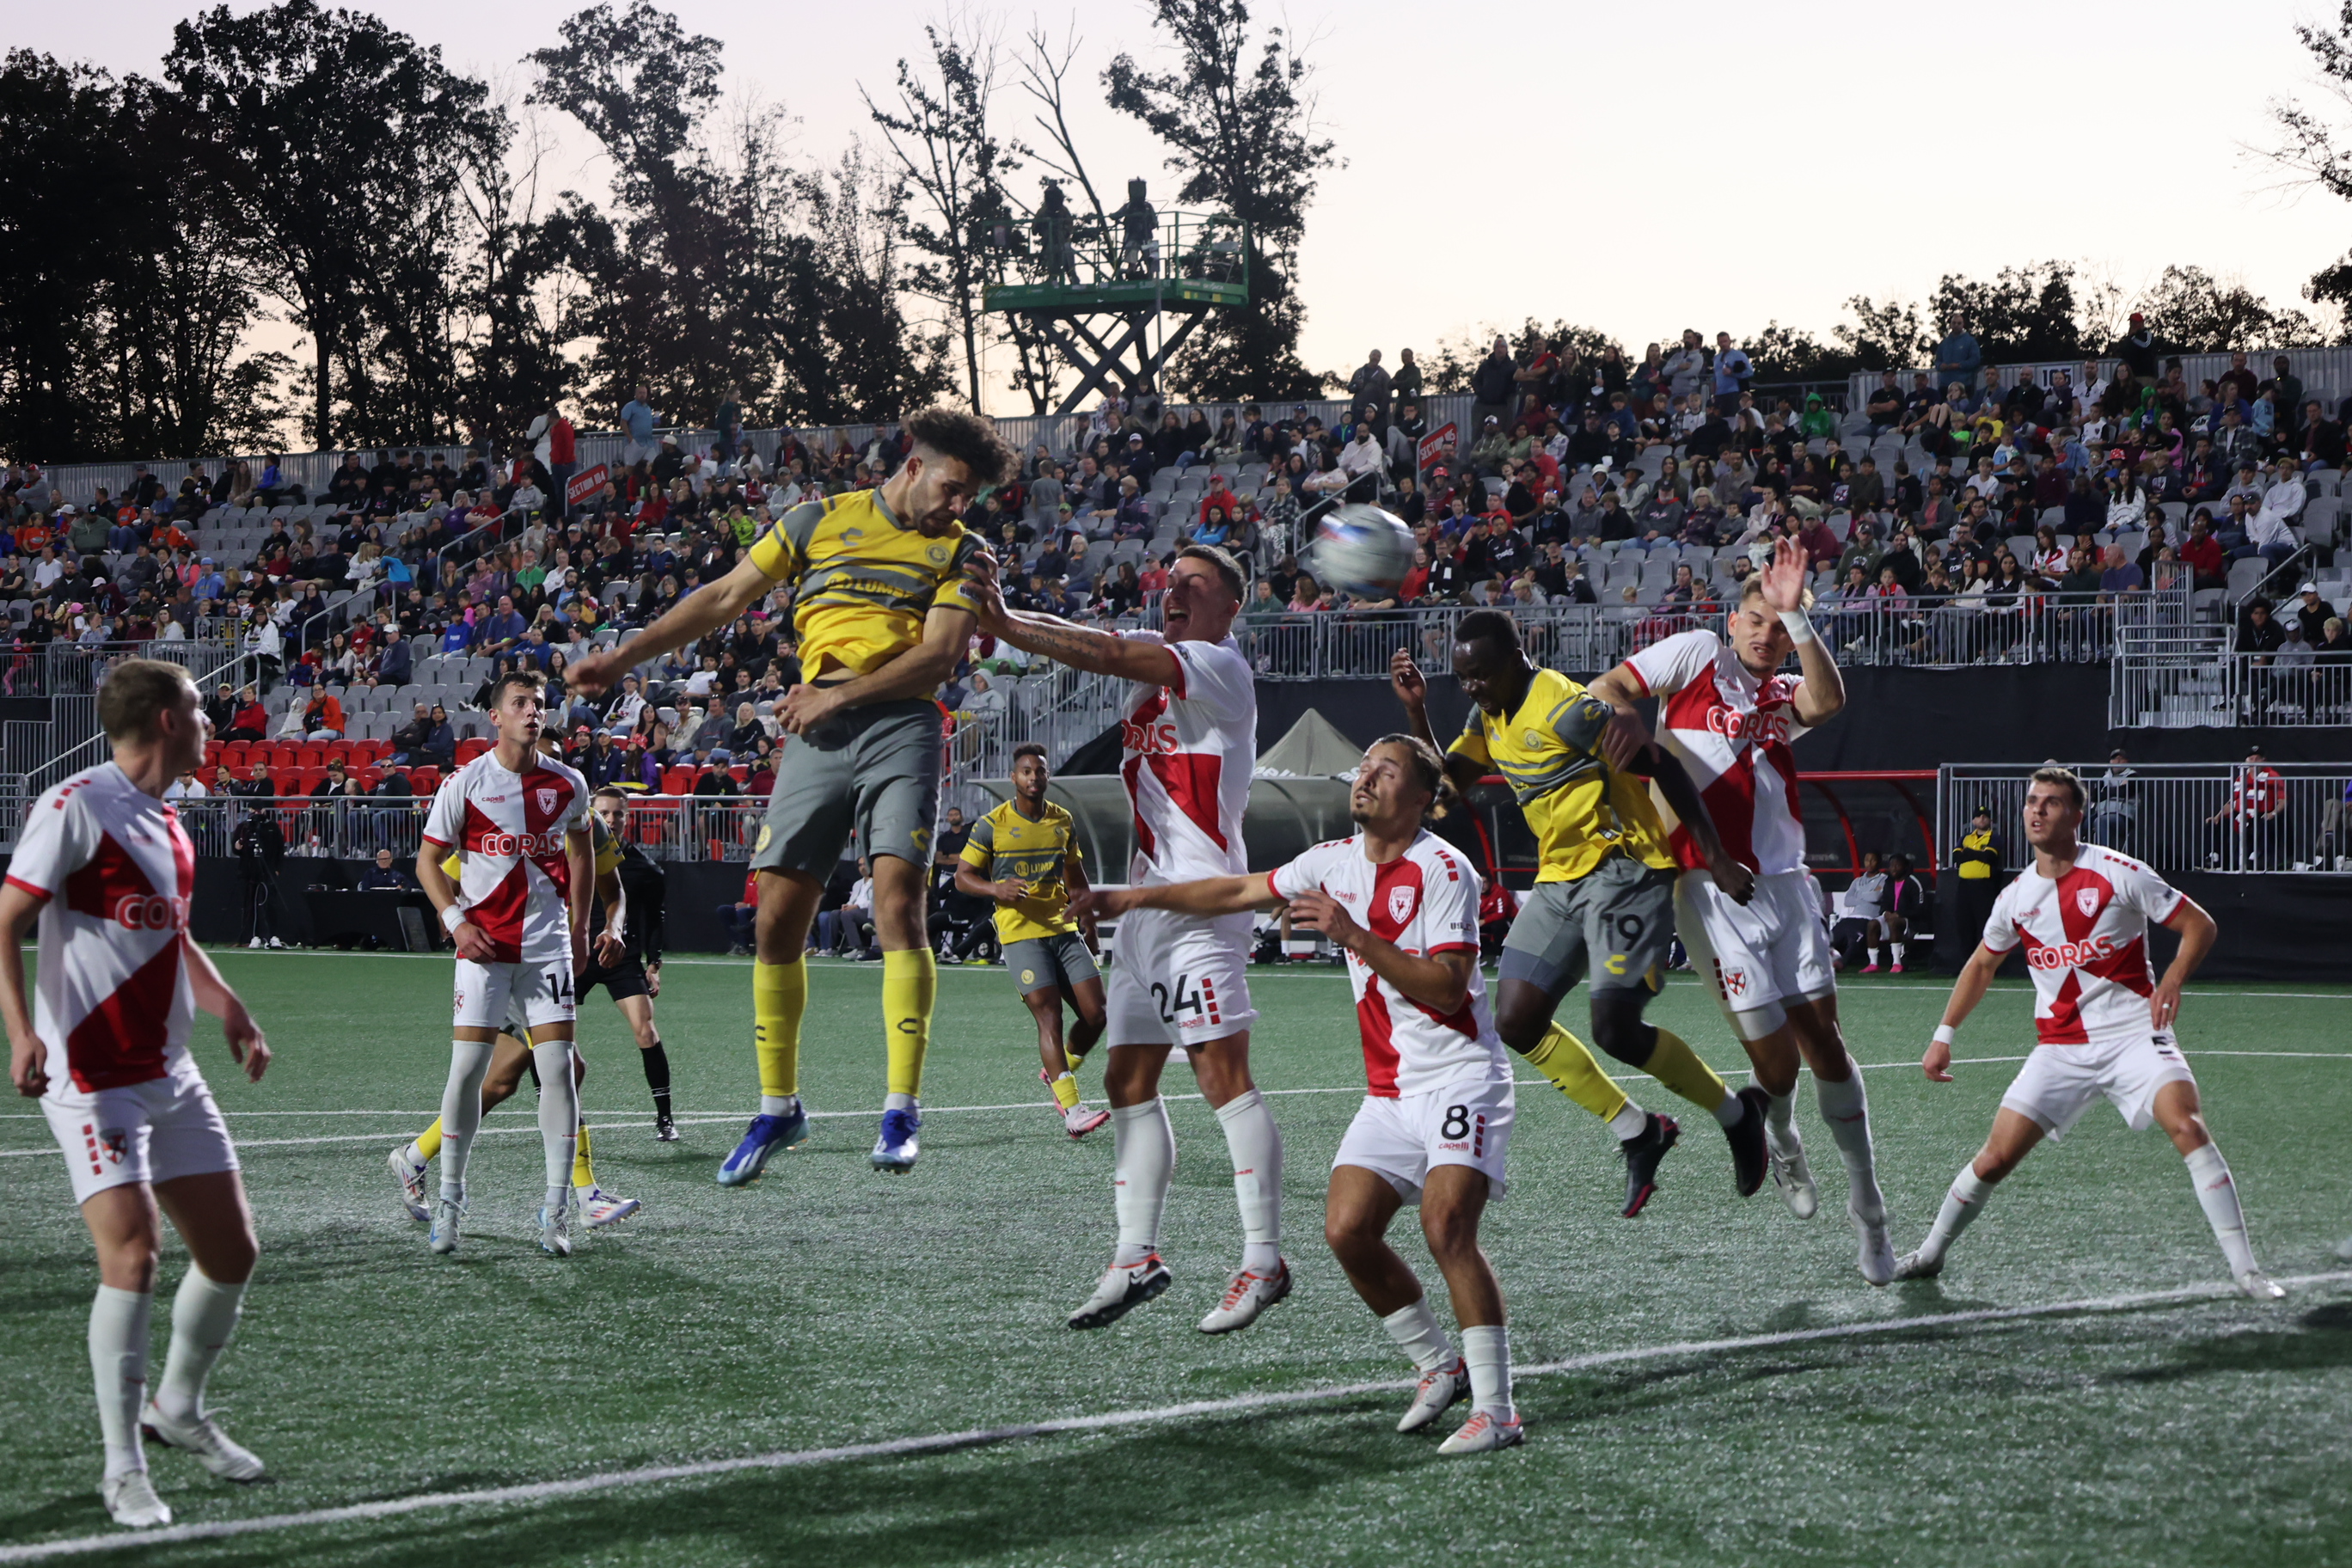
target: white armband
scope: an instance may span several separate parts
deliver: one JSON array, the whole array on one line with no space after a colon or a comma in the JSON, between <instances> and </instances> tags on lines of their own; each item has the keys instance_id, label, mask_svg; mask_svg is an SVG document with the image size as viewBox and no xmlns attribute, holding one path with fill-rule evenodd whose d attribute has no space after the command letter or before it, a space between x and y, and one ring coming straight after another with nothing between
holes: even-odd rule
<instances>
[{"instance_id":1,"label":"white armband","mask_svg":"<svg viewBox=\"0 0 2352 1568\"><path fill-rule=\"evenodd\" d=\"M1956 1043L1957 1030L1955 1026L1950 1025L1939 1024L1935 1030L1932 1037L1935 1043L1949 1047Z\"/></svg>"},{"instance_id":2,"label":"white armband","mask_svg":"<svg viewBox=\"0 0 2352 1568\"><path fill-rule=\"evenodd\" d=\"M1800 646L1814 640L1815 632L1806 614L1801 610L1783 610L1777 613L1794 643Z\"/></svg>"},{"instance_id":3,"label":"white armband","mask_svg":"<svg viewBox=\"0 0 2352 1568\"><path fill-rule=\"evenodd\" d=\"M457 926L467 921L467 912L463 907L454 903L441 910L441 921L446 931L453 934Z\"/></svg>"}]
</instances>

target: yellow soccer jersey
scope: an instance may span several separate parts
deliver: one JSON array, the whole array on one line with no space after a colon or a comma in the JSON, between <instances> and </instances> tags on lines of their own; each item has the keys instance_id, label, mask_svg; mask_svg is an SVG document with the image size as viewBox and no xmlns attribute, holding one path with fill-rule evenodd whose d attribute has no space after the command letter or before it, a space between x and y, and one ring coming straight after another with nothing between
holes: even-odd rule
<instances>
[{"instance_id":1,"label":"yellow soccer jersey","mask_svg":"<svg viewBox=\"0 0 2352 1568\"><path fill-rule=\"evenodd\" d=\"M1645 780L1611 770L1601 752L1601 740L1612 710L1581 686L1556 670L1537 670L1517 712L1493 721L1475 705L1451 752L1494 768L1507 781L1538 843L1538 883L1576 879L1591 872L1613 848L1654 868L1671 870L1675 864Z\"/></svg>"},{"instance_id":2,"label":"yellow soccer jersey","mask_svg":"<svg viewBox=\"0 0 2352 1568\"><path fill-rule=\"evenodd\" d=\"M934 605L973 609L964 566L983 546L960 524L947 536L928 538L893 517L876 489L807 501L786 511L751 546L750 558L769 579L795 586L794 625L803 669L814 676L830 661L858 674L870 672L920 641L924 618Z\"/></svg>"},{"instance_id":3,"label":"yellow soccer jersey","mask_svg":"<svg viewBox=\"0 0 2352 1568\"><path fill-rule=\"evenodd\" d=\"M587 820L594 858L594 874L599 880L617 869L623 859L622 846L599 817L591 813ZM453 881L460 879L462 870L460 852L454 847L442 863L442 872Z\"/></svg>"},{"instance_id":4,"label":"yellow soccer jersey","mask_svg":"<svg viewBox=\"0 0 2352 1568\"><path fill-rule=\"evenodd\" d=\"M1030 892L1014 905L997 905L994 913L1000 941L1007 942L1066 933L1076 929L1069 911L1065 869L1068 858L1084 858L1076 840L1074 819L1066 810L1050 802L1042 803L1042 815L1034 821L1021 813L1013 801L1007 801L975 822L961 855L961 860L985 878L1015 877L1030 884Z\"/></svg>"}]
</instances>

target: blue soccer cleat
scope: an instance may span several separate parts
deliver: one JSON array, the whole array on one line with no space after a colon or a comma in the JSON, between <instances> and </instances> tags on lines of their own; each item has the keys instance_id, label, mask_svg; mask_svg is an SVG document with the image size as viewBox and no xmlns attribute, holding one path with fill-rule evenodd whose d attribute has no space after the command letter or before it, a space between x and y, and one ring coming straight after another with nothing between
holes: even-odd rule
<instances>
[{"instance_id":1,"label":"blue soccer cleat","mask_svg":"<svg viewBox=\"0 0 2352 1568\"><path fill-rule=\"evenodd\" d=\"M914 1167L919 1151L918 1132L920 1124L919 1111L912 1110L891 1109L884 1111L880 1133L870 1157L875 1170L905 1174Z\"/></svg>"},{"instance_id":2,"label":"blue soccer cleat","mask_svg":"<svg viewBox=\"0 0 2352 1568\"><path fill-rule=\"evenodd\" d=\"M740 1186L758 1179L772 1152L796 1147L809 1138L808 1119L804 1108L798 1107L785 1114L762 1114L753 1117L741 1141L718 1169L717 1181L720 1185Z\"/></svg>"}]
</instances>

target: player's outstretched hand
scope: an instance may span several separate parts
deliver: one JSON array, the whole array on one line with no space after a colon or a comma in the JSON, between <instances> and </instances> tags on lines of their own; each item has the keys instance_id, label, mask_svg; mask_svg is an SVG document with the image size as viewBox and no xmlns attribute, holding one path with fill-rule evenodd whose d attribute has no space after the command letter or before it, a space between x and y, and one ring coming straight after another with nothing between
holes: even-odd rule
<instances>
[{"instance_id":1,"label":"player's outstretched hand","mask_svg":"<svg viewBox=\"0 0 2352 1568\"><path fill-rule=\"evenodd\" d=\"M591 695L600 694L610 689L634 662L625 658L618 647L609 650L587 654L567 664L565 673L567 685L573 689Z\"/></svg>"},{"instance_id":2,"label":"player's outstretched hand","mask_svg":"<svg viewBox=\"0 0 2352 1568\"><path fill-rule=\"evenodd\" d=\"M453 942L459 956L470 962L487 964L495 959L495 948L486 932L470 921L462 921L452 931Z\"/></svg>"},{"instance_id":3,"label":"player's outstretched hand","mask_svg":"<svg viewBox=\"0 0 2352 1568\"><path fill-rule=\"evenodd\" d=\"M1352 952L1352 943L1363 934L1363 929L1341 904L1318 889L1299 894L1289 901L1289 910L1294 924L1318 931L1337 946Z\"/></svg>"},{"instance_id":4,"label":"player's outstretched hand","mask_svg":"<svg viewBox=\"0 0 2352 1568\"><path fill-rule=\"evenodd\" d=\"M1425 678L1407 649L1401 647L1393 651L1390 664L1390 677L1393 692L1408 710L1416 710L1425 707L1427 689Z\"/></svg>"},{"instance_id":5,"label":"player's outstretched hand","mask_svg":"<svg viewBox=\"0 0 2352 1568\"><path fill-rule=\"evenodd\" d=\"M1130 889L1107 889L1091 886L1070 900L1070 914L1083 924L1089 926L1101 918L1117 918L1138 906L1138 892Z\"/></svg>"},{"instance_id":6,"label":"player's outstretched hand","mask_svg":"<svg viewBox=\"0 0 2352 1568\"><path fill-rule=\"evenodd\" d=\"M1776 611L1794 611L1801 608L1807 576L1806 554L1801 550L1790 548L1778 548L1761 571L1762 596L1769 607Z\"/></svg>"},{"instance_id":7,"label":"player's outstretched hand","mask_svg":"<svg viewBox=\"0 0 2352 1568\"><path fill-rule=\"evenodd\" d=\"M1923 1058L1922 1065L1924 1073L1932 1082L1954 1082L1950 1070L1951 1056L1950 1047L1941 1040L1931 1043Z\"/></svg>"},{"instance_id":8,"label":"player's outstretched hand","mask_svg":"<svg viewBox=\"0 0 2352 1568\"><path fill-rule=\"evenodd\" d=\"M223 1034L234 1061L240 1065L249 1081L260 1081L273 1055L260 1029L242 1003L232 996L222 1018Z\"/></svg>"},{"instance_id":9,"label":"player's outstretched hand","mask_svg":"<svg viewBox=\"0 0 2352 1568\"><path fill-rule=\"evenodd\" d=\"M1000 637L1009 623L1000 584L992 574L984 576L975 574L966 595L975 608L976 630L984 635Z\"/></svg>"},{"instance_id":10,"label":"player's outstretched hand","mask_svg":"<svg viewBox=\"0 0 2352 1568\"><path fill-rule=\"evenodd\" d=\"M28 1032L19 1035L11 1032L11 1079L20 1095L26 1098L38 1098L45 1094L49 1082L46 1072L47 1048L38 1038Z\"/></svg>"}]
</instances>

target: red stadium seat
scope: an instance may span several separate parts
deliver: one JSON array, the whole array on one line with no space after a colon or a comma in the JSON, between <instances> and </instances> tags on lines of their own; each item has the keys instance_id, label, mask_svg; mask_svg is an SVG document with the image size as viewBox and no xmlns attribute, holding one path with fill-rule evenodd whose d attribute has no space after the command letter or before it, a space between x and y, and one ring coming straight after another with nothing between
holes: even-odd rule
<instances>
[{"instance_id":1,"label":"red stadium seat","mask_svg":"<svg viewBox=\"0 0 2352 1568\"><path fill-rule=\"evenodd\" d=\"M470 737L459 742L455 754L457 764L462 766L493 748L491 742L477 737Z\"/></svg>"},{"instance_id":2,"label":"red stadium seat","mask_svg":"<svg viewBox=\"0 0 2352 1568\"><path fill-rule=\"evenodd\" d=\"M362 789L372 791L381 779L382 774L378 769L370 764L362 764L351 769L352 774L359 780Z\"/></svg>"},{"instance_id":3,"label":"red stadium seat","mask_svg":"<svg viewBox=\"0 0 2352 1568\"><path fill-rule=\"evenodd\" d=\"M224 742L219 762L241 773L249 767L249 743L243 741Z\"/></svg>"},{"instance_id":4,"label":"red stadium seat","mask_svg":"<svg viewBox=\"0 0 2352 1568\"><path fill-rule=\"evenodd\" d=\"M341 760L349 763L353 761L353 741L339 739L326 743L324 748L328 760Z\"/></svg>"},{"instance_id":5,"label":"red stadium seat","mask_svg":"<svg viewBox=\"0 0 2352 1568\"><path fill-rule=\"evenodd\" d=\"M662 772L662 791L667 795L691 795L696 780L695 771L691 766L675 765Z\"/></svg>"},{"instance_id":6,"label":"red stadium seat","mask_svg":"<svg viewBox=\"0 0 2352 1568\"><path fill-rule=\"evenodd\" d=\"M300 766L299 746L286 742L275 742L270 744L268 762L273 771Z\"/></svg>"},{"instance_id":7,"label":"red stadium seat","mask_svg":"<svg viewBox=\"0 0 2352 1568\"><path fill-rule=\"evenodd\" d=\"M306 769L323 768L328 759L328 749L323 743L305 743L299 750L298 757L299 764Z\"/></svg>"},{"instance_id":8,"label":"red stadium seat","mask_svg":"<svg viewBox=\"0 0 2352 1568\"><path fill-rule=\"evenodd\" d=\"M206 742L205 764L207 768L217 766L221 763L226 743L217 740L211 740Z\"/></svg>"},{"instance_id":9,"label":"red stadium seat","mask_svg":"<svg viewBox=\"0 0 2352 1568\"><path fill-rule=\"evenodd\" d=\"M412 795L421 797L428 797L436 792L440 780L439 769L433 765L428 764L411 769L410 776Z\"/></svg>"},{"instance_id":10,"label":"red stadium seat","mask_svg":"<svg viewBox=\"0 0 2352 1568\"><path fill-rule=\"evenodd\" d=\"M370 764L382 763L389 754L390 749L389 742L382 740L362 740L349 742L352 749L352 754L354 760Z\"/></svg>"}]
</instances>

